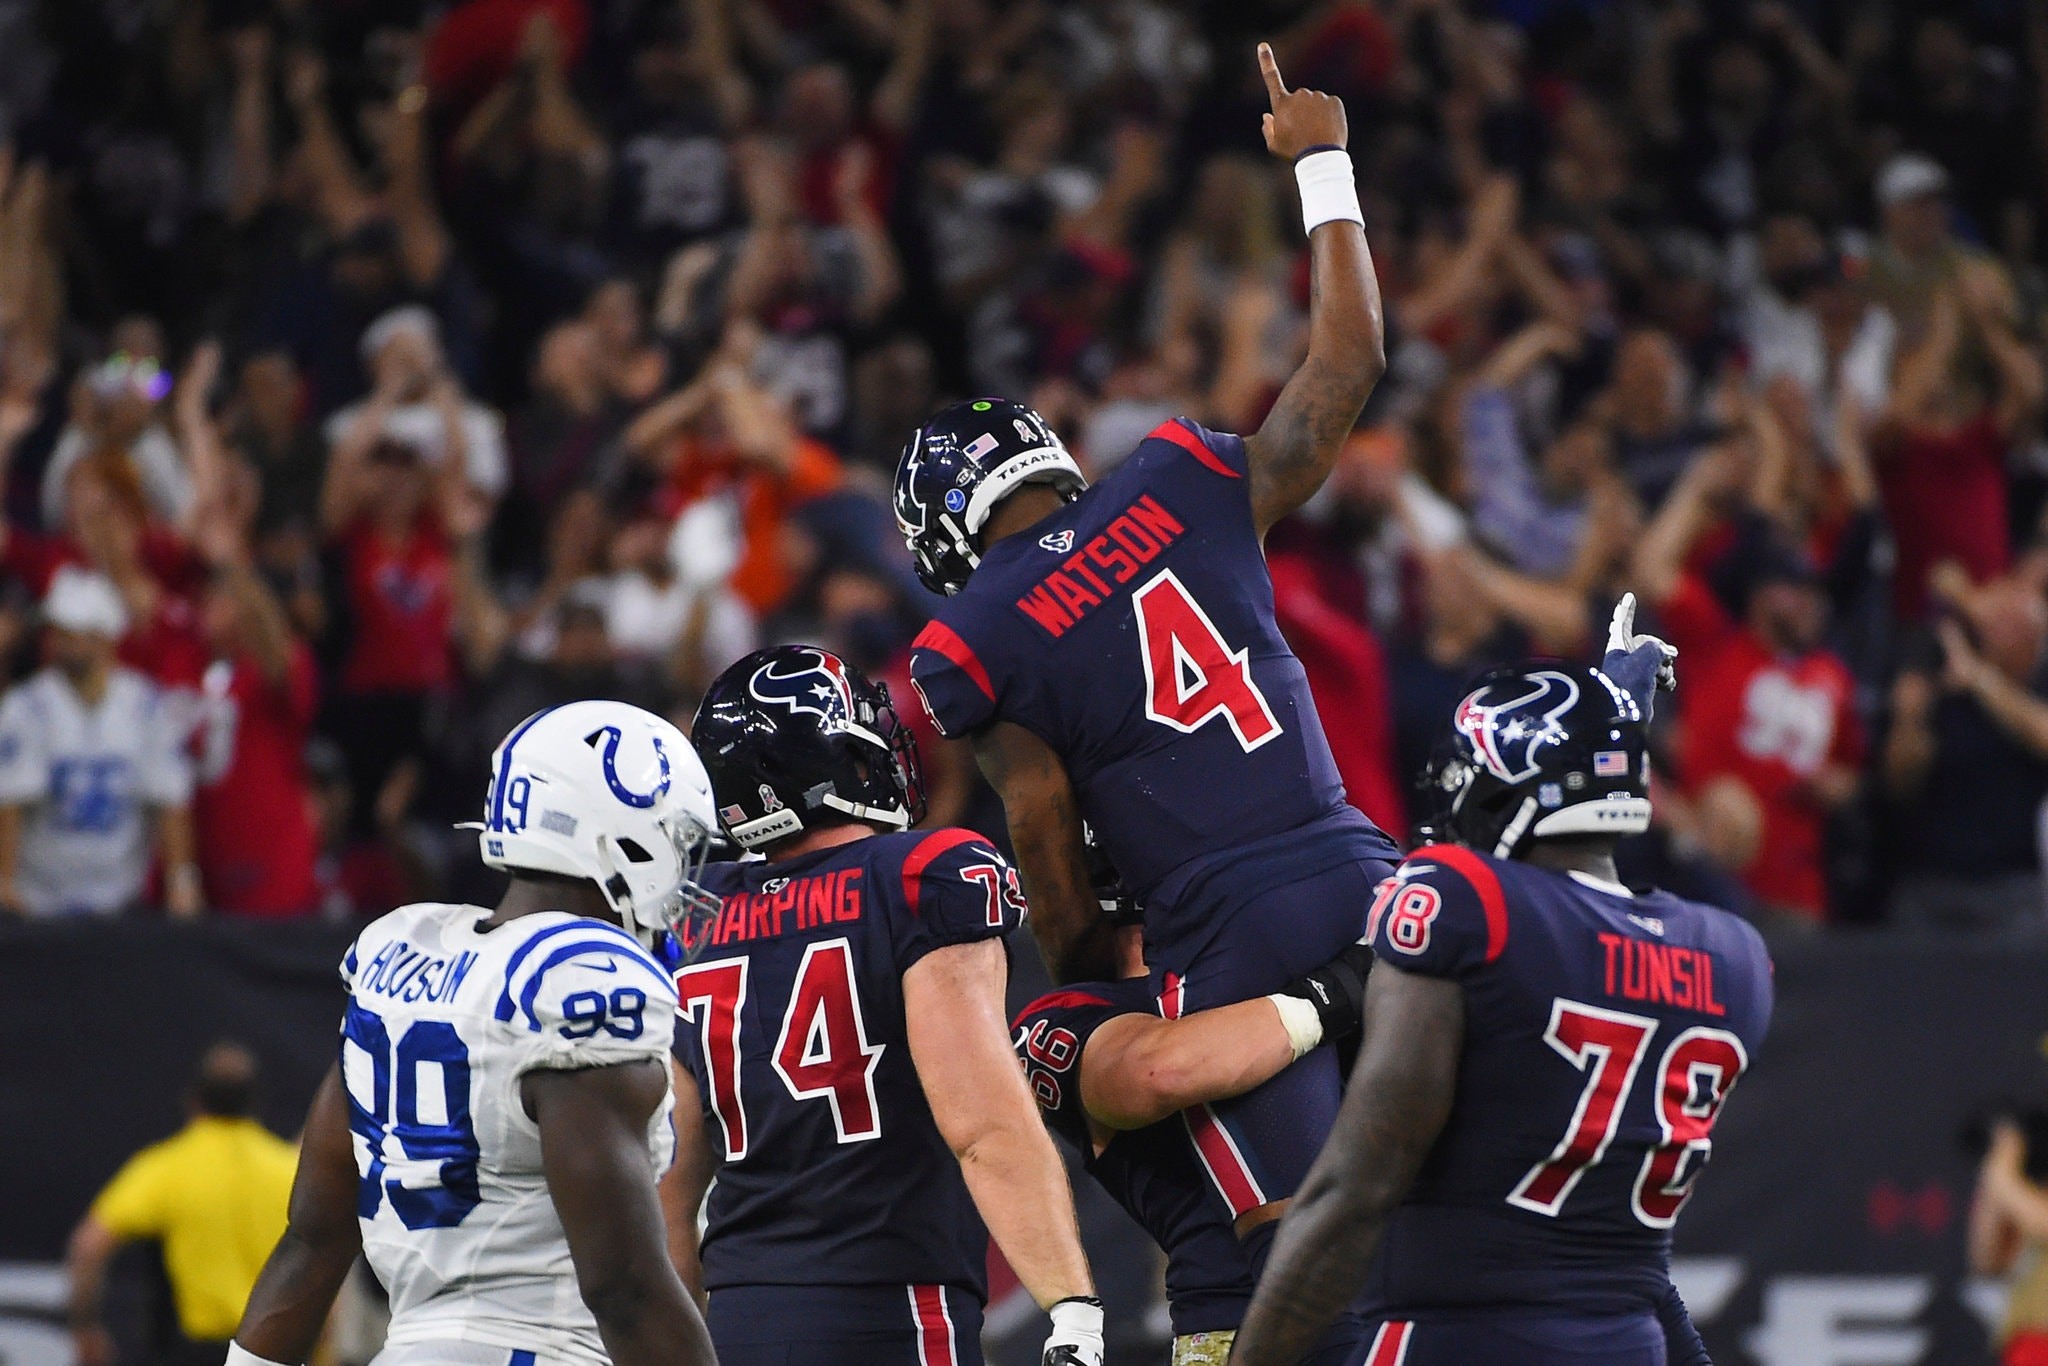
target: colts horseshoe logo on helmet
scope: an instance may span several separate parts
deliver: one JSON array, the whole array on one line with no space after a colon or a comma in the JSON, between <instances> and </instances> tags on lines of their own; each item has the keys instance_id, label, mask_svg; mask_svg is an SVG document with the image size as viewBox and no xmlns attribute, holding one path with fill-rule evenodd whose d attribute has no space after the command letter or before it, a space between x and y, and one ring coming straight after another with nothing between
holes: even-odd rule
<instances>
[{"instance_id":1,"label":"colts horseshoe logo on helmet","mask_svg":"<svg viewBox=\"0 0 2048 1366\"><path fill-rule=\"evenodd\" d=\"M776 661L765 664L753 674L748 684L749 693L761 703L782 706L792 714L807 713L817 716L829 725L847 725L855 722L851 689L838 659L821 651L805 649L802 653L812 661L806 667L779 673Z\"/></svg>"},{"instance_id":2,"label":"colts horseshoe logo on helmet","mask_svg":"<svg viewBox=\"0 0 2048 1366\"><path fill-rule=\"evenodd\" d=\"M1520 691L1502 698L1490 687L1463 700L1454 720L1456 730L1469 741L1477 758L1499 779L1512 784L1532 778L1540 769L1539 747L1562 737L1559 719L1577 702L1579 687L1568 675L1544 670L1513 681Z\"/></svg>"}]
</instances>

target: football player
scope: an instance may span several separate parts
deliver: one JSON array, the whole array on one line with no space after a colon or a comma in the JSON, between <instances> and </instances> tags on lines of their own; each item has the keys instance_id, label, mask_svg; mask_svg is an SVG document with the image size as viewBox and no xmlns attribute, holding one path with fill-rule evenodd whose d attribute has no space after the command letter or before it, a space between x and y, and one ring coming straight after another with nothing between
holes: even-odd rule
<instances>
[{"instance_id":1,"label":"football player","mask_svg":"<svg viewBox=\"0 0 2048 1366\"><path fill-rule=\"evenodd\" d=\"M689 917L716 915L696 879L713 834L708 782L686 739L667 721L624 703L581 700L526 719L497 748L480 837L483 862L512 876L495 910L437 903L403 906L366 927L342 959L348 998L336 1064L317 1093L306 1122L287 1229L260 1276L228 1356L238 1366L304 1363L359 1250L390 1294L392 1319L378 1366L533 1366L537 1362L710 1365L715 1359L701 1318L668 1257L657 1179L672 1155L670 1050L676 1004L668 967L654 955Z\"/></svg>"},{"instance_id":2,"label":"football player","mask_svg":"<svg viewBox=\"0 0 2048 1366\"><path fill-rule=\"evenodd\" d=\"M1101 1366L1102 1312L1081 1246L1067 1176L1010 1051L1004 1004L1009 962L1003 937L1025 920L1026 906L1015 872L986 840L964 829L912 831L924 808L915 745L881 688L826 650L788 645L754 653L725 671L706 694L692 728L727 836L757 857L711 868L706 883L725 897L722 915L686 947L695 956L676 978L685 1027L678 1085L693 1102L677 1108L678 1169L667 1191L677 1262L708 1292L711 1335L726 1366L949 1366L978 1363L989 1235L1052 1322L1045 1366ZM716 1168L701 1249L694 1216Z\"/></svg>"},{"instance_id":3,"label":"football player","mask_svg":"<svg viewBox=\"0 0 2048 1366\"><path fill-rule=\"evenodd\" d=\"M1310 247L1313 294L1308 354L1257 432L1241 439L1177 419L1161 424L1102 482L1087 488L1077 464L1039 414L1006 400L980 399L944 409L909 439L895 475L894 507L924 584L951 596L916 641L911 676L943 734L972 737L981 766L1001 796L1033 909L1032 926L1057 982L1115 976L1113 938L1090 893L1083 850L1084 816L1146 909L1146 954L1154 997L1184 1014L1270 994L1358 940L1374 887L1399 859L1395 845L1347 802L1300 664L1279 632L1262 545L1265 532L1318 489L1384 365L1380 300L1352 179L1342 102L1320 92L1286 89L1268 47L1258 51L1270 99L1267 146L1295 164ZM1247 1094L1214 1107L1225 1138L1203 1157L1256 1261L1285 1200L1308 1168L1337 1111L1341 1078L1331 1050L1320 1049Z\"/></svg>"},{"instance_id":4,"label":"football player","mask_svg":"<svg viewBox=\"0 0 2048 1366\"><path fill-rule=\"evenodd\" d=\"M1759 934L1734 914L1659 892L1635 893L1618 881L1613 846L1650 823L1644 720L1668 646L1631 633L1625 599L1608 671L1538 662L1490 676L1458 705L1450 757L1437 772L1450 842L1417 849L1378 894L1369 937L1379 958L1366 994L1364 1042L1335 1131L1284 1223L1237 1342L1235 1363L1291 1366L1361 1288L1373 1323L1372 1366L1683 1366L1707 1360L1669 1278L1670 1233L1711 1151L1716 1117L1763 1039L1772 1007L1771 966Z\"/></svg>"},{"instance_id":5,"label":"football player","mask_svg":"<svg viewBox=\"0 0 2048 1366\"><path fill-rule=\"evenodd\" d=\"M1157 1243L1167 1256L1165 1283L1174 1339L1172 1366L1222 1366L1252 1291L1254 1276L1227 1209L1203 1173L1200 1150L1225 1141L1207 1104L1256 1087L1322 1043L1348 1044L1357 1034L1371 950L1356 944L1330 963L1275 994L1174 1019L1162 1016L1149 990L1135 905L1097 867L1098 893L1107 892L1102 909L1117 923L1118 980L1069 985L1032 1001L1014 1020L1012 1042L1048 1123L1079 1155L1087 1172ZM1351 1324L1308 1361L1318 1366L1340 1366L1353 1358L1361 1335Z\"/></svg>"}]
</instances>

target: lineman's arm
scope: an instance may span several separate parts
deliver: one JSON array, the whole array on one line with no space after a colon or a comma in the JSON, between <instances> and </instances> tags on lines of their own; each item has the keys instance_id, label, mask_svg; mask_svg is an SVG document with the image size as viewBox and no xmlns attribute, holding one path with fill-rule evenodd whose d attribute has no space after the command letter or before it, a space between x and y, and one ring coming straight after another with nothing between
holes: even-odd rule
<instances>
[{"instance_id":1,"label":"lineman's arm","mask_svg":"<svg viewBox=\"0 0 2048 1366\"><path fill-rule=\"evenodd\" d=\"M679 1062L671 1060L675 1097L674 1122L676 1142L674 1161L659 1186L671 1262L700 1309L706 1305L699 1235L698 1215L719 1161L698 1100L701 1094L693 1074Z\"/></svg>"},{"instance_id":2,"label":"lineman's arm","mask_svg":"<svg viewBox=\"0 0 2048 1366\"><path fill-rule=\"evenodd\" d=\"M1453 980L1410 973L1383 962L1375 971L1366 995L1365 1041L1332 1134L1280 1225L1269 1262L1238 1335L1232 1361L1238 1366L1291 1366L1309 1350L1361 1286L1389 1216L1405 1194L1448 1117L1455 1091L1464 1024L1463 989Z\"/></svg>"},{"instance_id":3,"label":"lineman's arm","mask_svg":"<svg viewBox=\"0 0 2048 1366\"><path fill-rule=\"evenodd\" d=\"M1002 799L1016 859L1031 910L1029 924L1055 983L1103 979L1113 975L1114 953L1113 931L1101 915L1099 903L1090 885L1081 816L1071 782L1060 757L1038 736L1016 723L998 721L974 734L975 753L982 771Z\"/></svg>"},{"instance_id":4,"label":"lineman's arm","mask_svg":"<svg viewBox=\"0 0 2048 1366\"><path fill-rule=\"evenodd\" d=\"M319 1339L337 1293L361 1249L357 1207L360 1180L352 1147L347 1100L338 1065L330 1070L312 1102L303 1130L297 1171L290 1198L287 1227L257 1279L234 1339L244 1350L273 1363L304 1363Z\"/></svg>"},{"instance_id":5,"label":"lineman's arm","mask_svg":"<svg viewBox=\"0 0 2048 1366\"><path fill-rule=\"evenodd\" d=\"M1068 1298L1094 1296L1093 1281L1082 1249L1067 1176L1012 1052L1004 1011L1007 959L1002 940L989 939L937 948L915 962L903 976L905 1016L912 1056L937 1126L960 1163L971 1196L1009 1264L1041 1308Z\"/></svg>"},{"instance_id":6,"label":"lineman's arm","mask_svg":"<svg viewBox=\"0 0 2048 1366\"><path fill-rule=\"evenodd\" d=\"M1311 298L1308 355L1280 394L1259 430L1246 439L1252 509L1259 535L1307 501L1325 481L1360 412L1385 369L1384 328L1379 286L1361 224L1345 219L1321 223L1309 234ZM1258 54L1272 109L1265 121L1266 144L1275 155L1291 161L1318 147L1345 148L1348 137L1343 102L1319 91L1286 89L1269 47L1261 43Z\"/></svg>"},{"instance_id":7,"label":"lineman's arm","mask_svg":"<svg viewBox=\"0 0 2048 1366\"><path fill-rule=\"evenodd\" d=\"M670 1080L663 1063L649 1060L570 1071L538 1070L522 1078L522 1098L540 1130L544 1174L571 1251L581 1295L595 1318L609 1356L617 1366L711 1366L716 1361L704 1323L673 1265L647 1141L648 1124L668 1094Z\"/></svg>"},{"instance_id":8,"label":"lineman's arm","mask_svg":"<svg viewBox=\"0 0 2048 1366\"><path fill-rule=\"evenodd\" d=\"M1195 1105L1234 1097L1264 1082L1319 1045L1357 1036L1371 952L1359 944L1274 995L1202 1011L1171 1020L1138 1013L1121 1014L1101 1023L1089 1035L1081 1059L1081 1098L1091 1121L1112 1130L1142 1128Z\"/></svg>"}]
</instances>

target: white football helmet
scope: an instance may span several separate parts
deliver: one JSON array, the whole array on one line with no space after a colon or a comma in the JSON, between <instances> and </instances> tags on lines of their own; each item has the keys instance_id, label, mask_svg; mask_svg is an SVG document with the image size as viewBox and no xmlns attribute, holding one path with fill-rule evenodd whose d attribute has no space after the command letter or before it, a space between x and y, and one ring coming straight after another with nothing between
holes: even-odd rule
<instances>
[{"instance_id":1,"label":"white football helmet","mask_svg":"<svg viewBox=\"0 0 2048 1366\"><path fill-rule=\"evenodd\" d=\"M494 752L484 820L478 828L484 864L506 872L531 871L594 882L626 927L651 948L664 932L687 944L702 935L683 933L686 922L699 929L715 919L721 902L697 883L717 826L708 775L689 742L674 724L637 706L591 699L546 709L524 720Z\"/></svg>"}]
</instances>

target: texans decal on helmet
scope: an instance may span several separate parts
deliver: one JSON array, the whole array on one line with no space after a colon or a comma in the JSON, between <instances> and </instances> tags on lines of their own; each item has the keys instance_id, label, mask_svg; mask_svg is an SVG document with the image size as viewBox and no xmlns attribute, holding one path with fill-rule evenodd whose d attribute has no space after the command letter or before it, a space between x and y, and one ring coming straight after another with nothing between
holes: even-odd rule
<instances>
[{"instance_id":1,"label":"texans decal on helmet","mask_svg":"<svg viewBox=\"0 0 2048 1366\"><path fill-rule=\"evenodd\" d=\"M1561 717L1578 701L1578 684L1565 674L1546 670L1527 674L1523 693L1491 703L1480 703L1478 692L1463 700L1453 721L1458 732L1466 737L1485 766L1503 782L1518 783L1533 777L1540 769L1539 747L1562 739Z\"/></svg>"},{"instance_id":2,"label":"texans decal on helmet","mask_svg":"<svg viewBox=\"0 0 2048 1366\"><path fill-rule=\"evenodd\" d=\"M829 724L850 724L853 720L852 694L840 661L834 656L818 650L803 651L811 663L793 672L778 672L778 661L772 660L758 668L749 680L748 691L758 701L784 707L792 714L806 713L818 716Z\"/></svg>"}]
</instances>

